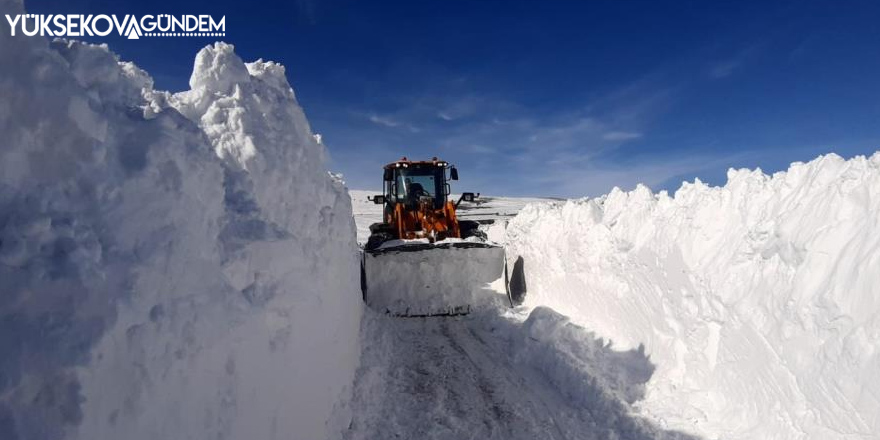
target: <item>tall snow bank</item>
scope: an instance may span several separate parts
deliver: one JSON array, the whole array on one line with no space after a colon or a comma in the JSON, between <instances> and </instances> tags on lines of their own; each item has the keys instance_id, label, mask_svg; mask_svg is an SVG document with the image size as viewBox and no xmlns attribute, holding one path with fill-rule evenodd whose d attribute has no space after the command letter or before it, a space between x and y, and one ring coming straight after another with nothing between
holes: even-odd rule
<instances>
[{"instance_id":1,"label":"tall snow bank","mask_svg":"<svg viewBox=\"0 0 880 440\"><path fill-rule=\"evenodd\" d=\"M245 65L225 43L208 47L198 54L190 91L175 95L153 90L151 77L132 64L120 62L106 47L0 33L0 174L0 439L311 438L335 437L347 424L346 404L359 353L358 334L361 309L358 280L358 259L349 198L344 188L326 173L325 150L314 138L279 65L262 61ZM0 0L4 13L21 13L21 3Z\"/></svg>"},{"instance_id":2,"label":"tall snow bank","mask_svg":"<svg viewBox=\"0 0 880 440\"><path fill-rule=\"evenodd\" d=\"M725 439L770 438L877 438L880 431L880 263L880 155L857 157L847 161L832 154L769 176L760 171L730 170L725 187L710 187L700 182L685 183L673 198L662 192L656 195L642 185L632 192L614 191L602 198L527 206L509 225L506 236L510 254L524 256L528 287L527 306L547 305L625 349L643 344L656 367L640 409L667 426Z\"/></svg>"}]
</instances>

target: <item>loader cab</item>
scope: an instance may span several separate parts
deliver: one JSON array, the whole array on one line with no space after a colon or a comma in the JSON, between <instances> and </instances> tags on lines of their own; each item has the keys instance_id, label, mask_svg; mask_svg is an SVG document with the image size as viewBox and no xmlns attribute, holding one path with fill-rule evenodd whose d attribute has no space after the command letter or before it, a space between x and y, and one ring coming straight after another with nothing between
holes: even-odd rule
<instances>
[{"instance_id":1,"label":"loader cab","mask_svg":"<svg viewBox=\"0 0 880 440\"><path fill-rule=\"evenodd\" d=\"M437 160L425 161L409 161L404 158L399 161L391 163L385 166L383 178L383 188L385 211L390 210L396 202L411 205L420 200L430 200L434 209L443 209L450 191L450 187L447 181L447 170L449 170L450 177L454 179L458 177L455 168L450 167L447 162Z\"/></svg>"}]
</instances>

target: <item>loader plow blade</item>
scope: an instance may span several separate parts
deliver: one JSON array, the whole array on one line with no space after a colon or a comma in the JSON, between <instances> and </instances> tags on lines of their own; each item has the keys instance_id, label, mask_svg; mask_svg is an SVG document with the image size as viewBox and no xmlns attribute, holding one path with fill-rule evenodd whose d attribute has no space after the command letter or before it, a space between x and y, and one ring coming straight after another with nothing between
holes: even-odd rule
<instances>
[{"instance_id":1,"label":"loader plow blade","mask_svg":"<svg viewBox=\"0 0 880 440\"><path fill-rule=\"evenodd\" d=\"M408 243L364 251L362 266L362 285L365 303L375 310L402 317L453 316L468 314L472 307L497 299L499 295L488 286L504 275L505 257L504 248L492 244L473 242L439 242L434 244L422 243Z\"/></svg>"}]
</instances>

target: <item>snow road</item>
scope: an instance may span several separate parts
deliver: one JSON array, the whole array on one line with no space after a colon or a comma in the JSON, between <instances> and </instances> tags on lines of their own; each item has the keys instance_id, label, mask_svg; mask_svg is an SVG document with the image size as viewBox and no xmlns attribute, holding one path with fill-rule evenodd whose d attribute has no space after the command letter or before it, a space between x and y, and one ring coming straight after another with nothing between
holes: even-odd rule
<instances>
[{"instance_id":1,"label":"snow road","mask_svg":"<svg viewBox=\"0 0 880 440\"><path fill-rule=\"evenodd\" d=\"M564 353L525 349L528 344L544 344L528 338L526 322L512 314L501 316L502 311L486 311L464 317L444 318L394 318L368 311L364 319L362 334L364 349L356 381L352 406L354 417L345 438L350 440L403 438L410 439L683 439L692 437L676 432L659 430L648 421L632 414L629 405L602 389L594 389L591 399L578 398L557 385L536 366L563 364ZM579 377L568 377L574 387L583 386L601 388L604 381L583 371Z\"/></svg>"},{"instance_id":2,"label":"snow road","mask_svg":"<svg viewBox=\"0 0 880 440\"><path fill-rule=\"evenodd\" d=\"M613 351L610 341L602 340L547 308L539 308L527 316L525 309L516 311L492 304L464 317L395 318L366 309L361 330L361 361L355 380L351 425L345 436L346 440L391 439L687 439L695 438L678 432L664 431L632 409L632 405L644 395L644 387L655 368L643 351ZM498 198L484 198L478 212L468 213L465 217L482 220L493 219L500 228L526 204L538 199ZM381 208L366 200L367 191L351 191L359 242L365 242L369 234L368 225L381 217Z\"/></svg>"}]
</instances>

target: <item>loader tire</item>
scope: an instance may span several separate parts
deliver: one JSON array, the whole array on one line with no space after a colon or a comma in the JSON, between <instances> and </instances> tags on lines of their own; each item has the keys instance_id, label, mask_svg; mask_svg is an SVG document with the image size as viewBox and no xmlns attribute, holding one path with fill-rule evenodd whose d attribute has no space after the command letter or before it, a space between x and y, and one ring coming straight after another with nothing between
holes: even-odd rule
<instances>
[{"instance_id":1,"label":"loader tire","mask_svg":"<svg viewBox=\"0 0 880 440\"><path fill-rule=\"evenodd\" d=\"M460 234L462 239L465 239L471 237L477 237L483 241L487 240L487 236L485 231L479 229L479 223L475 221L469 220L460 220L459 223Z\"/></svg>"},{"instance_id":2,"label":"loader tire","mask_svg":"<svg viewBox=\"0 0 880 440\"><path fill-rule=\"evenodd\" d=\"M390 224L381 222L370 224L369 229L372 235L373 234L385 232L390 233L392 232L392 228Z\"/></svg>"},{"instance_id":3,"label":"loader tire","mask_svg":"<svg viewBox=\"0 0 880 440\"><path fill-rule=\"evenodd\" d=\"M510 300L512 305L519 305L523 303L527 292L524 263L524 260L522 256L518 256L513 265L510 275L508 290Z\"/></svg>"},{"instance_id":4,"label":"loader tire","mask_svg":"<svg viewBox=\"0 0 880 440\"><path fill-rule=\"evenodd\" d=\"M362 295L362 300L366 303L367 287L366 281L365 262L363 258L360 265L360 284Z\"/></svg>"},{"instance_id":5,"label":"loader tire","mask_svg":"<svg viewBox=\"0 0 880 440\"><path fill-rule=\"evenodd\" d=\"M369 251L374 250L381 246L385 242L394 239L394 236L389 232L374 232L369 238L366 244L364 250Z\"/></svg>"}]
</instances>

